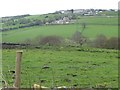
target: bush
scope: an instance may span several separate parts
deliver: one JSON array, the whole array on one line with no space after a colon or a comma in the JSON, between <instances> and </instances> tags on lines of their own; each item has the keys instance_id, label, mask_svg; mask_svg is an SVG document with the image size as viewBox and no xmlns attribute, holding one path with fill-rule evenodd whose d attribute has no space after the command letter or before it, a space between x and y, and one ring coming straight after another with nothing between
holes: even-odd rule
<instances>
[{"instance_id":1,"label":"bush","mask_svg":"<svg viewBox=\"0 0 120 90\"><path fill-rule=\"evenodd\" d=\"M106 48L106 45L107 39L105 35L98 35L94 41L94 47L99 48Z\"/></svg>"},{"instance_id":2,"label":"bush","mask_svg":"<svg viewBox=\"0 0 120 90\"><path fill-rule=\"evenodd\" d=\"M82 34L78 31L76 31L71 38L72 41L80 45L81 46L86 42L86 38L82 36Z\"/></svg>"},{"instance_id":3,"label":"bush","mask_svg":"<svg viewBox=\"0 0 120 90\"><path fill-rule=\"evenodd\" d=\"M41 38L40 42L38 42L42 45L54 46L58 46L62 44L63 39L61 37L57 36L46 36L48 37Z\"/></svg>"},{"instance_id":4,"label":"bush","mask_svg":"<svg viewBox=\"0 0 120 90\"><path fill-rule=\"evenodd\" d=\"M112 37L109 39L105 38L107 37L103 35L98 35L94 41L93 40L94 46L94 47L99 48L113 49L119 49L118 45L119 46L120 46L119 41L120 43L120 38L116 37Z\"/></svg>"},{"instance_id":5,"label":"bush","mask_svg":"<svg viewBox=\"0 0 120 90\"><path fill-rule=\"evenodd\" d=\"M30 44L31 45L32 44L32 40L31 39L27 39L23 42L26 44Z\"/></svg>"},{"instance_id":6,"label":"bush","mask_svg":"<svg viewBox=\"0 0 120 90\"><path fill-rule=\"evenodd\" d=\"M120 44L119 45L120 39L120 38L114 37L110 38L107 42L107 46L106 47L110 49L118 49L120 47L118 47Z\"/></svg>"}]
</instances>

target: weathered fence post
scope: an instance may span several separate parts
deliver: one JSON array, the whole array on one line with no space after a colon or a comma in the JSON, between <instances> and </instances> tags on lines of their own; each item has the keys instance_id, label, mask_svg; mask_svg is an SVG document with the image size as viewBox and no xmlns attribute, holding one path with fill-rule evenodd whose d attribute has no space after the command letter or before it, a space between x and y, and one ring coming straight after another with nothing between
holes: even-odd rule
<instances>
[{"instance_id":1,"label":"weathered fence post","mask_svg":"<svg viewBox=\"0 0 120 90\"><path fill-rule=\"evenodd\" d=\"M16 61L15 74L15 78L14 87L16 88L20 88L20 78L21 70L21 66L22 52L24 51L20 50L18 51L16 51Z\"/></svg>"}]
</instances>

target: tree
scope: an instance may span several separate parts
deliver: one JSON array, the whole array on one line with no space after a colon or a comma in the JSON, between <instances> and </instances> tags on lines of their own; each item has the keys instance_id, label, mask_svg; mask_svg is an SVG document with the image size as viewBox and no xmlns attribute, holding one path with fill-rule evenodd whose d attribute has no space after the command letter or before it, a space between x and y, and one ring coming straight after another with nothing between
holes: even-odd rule
<instances>
[{"instance_id":1,"label":"tree","mask_svg":"<svg viewBox=\"0 0 120 90\"><path fill-rule=\"evenodd\" d=\"M74 13L74 11L75 10L71 9L71 12Z\"/></svg>"},{"instance_id":2,"label":"tree","mask_svg":"<svg viewBox=\"0 0 120 90\"><path fill-rule=\"evenodd\" d=\"M107 42L107 48L114 49L118 49L118 48L119 44L118 46L120 39L116 37L111 37Z\"/></svg>"},{"instance_id":3,"label":"tree","mask_svg":"<svg viewBox=\"0 0 120 90\"><path fill-rule=\"evenodd\" d=\"M98 48L105 48L106 46L107 39L105 35L98 35L94 41L94 46Z\"/></svg>"},{"instance_id":4,"label":"tree","mask_svg":"<svg viewBox=\"0 0 120 90\"><path fill-rule=\"evenodd\" d=\"M29 39L27 39L23 42L26 44L30 44L31 45L32 44L32 40L28 38Z\"/></svg>"},{"instance_id":5,"label":"tree","mask_svg":"<svg viewBox=\"0 0 120 90\"><path fill-rule=\"evenodd\" d=\"M49 36L45 37L40 40L40 44L44 45L53 46L59 46L62 42L62 38L58 36Z\"/></svg>"},{"instance_id":6,"label":"tree","mask_svg":"<svg viewBox=\"0 0 120 90\"><path fill-rule=\"evenodd\" d=\"M86 27L86 23L82 23L81 26L82 26L82 30L81 33L83 33L83 31L84 31Z\"/></svg>"},{"instance_id":7,"label":"tree","mask_svg":"<svg viewBox=\"0 0 120 90\"><path fill-rule=\"evenodd\" d=\"M84 44L86 40L85 37L82 36L81 32L77 31L73 34L73 35L71 39L78 44L82 46L83 44L83 42Z\"/></svg>"}]
</instances>

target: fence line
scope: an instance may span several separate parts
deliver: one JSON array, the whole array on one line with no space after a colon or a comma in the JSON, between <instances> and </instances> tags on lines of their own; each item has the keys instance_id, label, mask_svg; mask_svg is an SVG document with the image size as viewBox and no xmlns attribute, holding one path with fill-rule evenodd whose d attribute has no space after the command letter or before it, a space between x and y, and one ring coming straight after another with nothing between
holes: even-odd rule
<instances>
[{"instance_id":1,"label":"fence line","mask_svg":"<svg viewBox=\"0 0 120 90\"><path fill-rule=\"evenodd\" d=\"M44 65L42 66L29 66L20 65L21 57L22 52L17 52L21 55L18 55L17 53L16 58L17 56L16 61L17 59L16 64L16 68L15 70L15 65L10 65L12 66L6 65L4 65L4 69L7 71L3 71L4 76L6 80L10 86L14 83L15 83L15 84L16 85L14 86L19 88L20 87L20 83L22 86L24 81L27 84L23 86L27 88L32 87L32 86L34 83L43 84L44 86L45 82L49 83L49 86L52 87L58 86L61 85L60 86L63 84L59 84L64 81L66 81L69 86L71 86L71 82L73 82L78 79L87 79L89 78L89 82L86 83L80 82L80 85L85 86L91 87L89 86L91 86L91 82L90 80L93 79L97 79L102 77L103 79L107 78L107 79L111 78L116 77L116 75L114 76L107 75L107 74L103 76L104 75L91 75L87 74L85 73L87 72L82 69L89 68L86 70L92 69L101 68L102 71L102 68L111 68L108 66L97 66L97 64L90 65L86 66L77 66L79 65L73 66L74 65L68 66L49 66L49 65L44 67ZM67 71L68 70L71 72L64 74L63 73L62 71L58 73L62 73L63 74L56 74L55 70L58 69L60 69L63 68ZM9 71L9 73L7 72L10 70L14 70L16 71L15 75L16 74L15 82L14 81L13 79L12 81L12 76ZM71 71L75 72L76 71L79 70L79 72L83 72L83 70L85 74L84 75L78 74L72 74ZM39 70L36 72L38 72L36 76L35 70ZM20 74L21 75L21 84L20 82ZM73 85L73 86L77 87L77 84ZM20 66L21 66L21 70L22 69L20 73ZM114 68L119 68L117 67L111 67ZM24 73L24 77L23 75ZM33 79L34 77L34 81ZM32 70L34 71L31 71ZM31 72L33 73L30 73ZM46 75L43 75L44 74ZM19 77L16 77L17 76ZM17 79L19 80L16 80Z\"/></svg>"}]
</instances>

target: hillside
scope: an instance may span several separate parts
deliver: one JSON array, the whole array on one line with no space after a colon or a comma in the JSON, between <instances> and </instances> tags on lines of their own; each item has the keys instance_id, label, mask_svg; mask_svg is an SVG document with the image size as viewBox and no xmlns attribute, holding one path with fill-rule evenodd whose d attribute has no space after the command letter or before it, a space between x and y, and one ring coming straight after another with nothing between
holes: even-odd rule
<instances>
[{"instance_id":1,"label":"hillside","mask_svg":"<svg viewBox=\"0 0 120 90\"><path fill-rule=\"evenodd\" d=\"M94 15L82 14L82 15L78 13L68 13L68 11L64 11L64 13L57 12L53 13L46 14L40 15L28 15L30 14L17 16L10 17L6 17L2 18L2 24L1 22L2 27L1 31L2 29L3 42L23 42L28 39L34 39L39 36L43 37L44 36L53 35L57 35L66 38L70 38L75 31L82 31L83 25L84 23L86 26L86 27L83 33L84 36L91 39L94 39L97 35L102 34L108 37L108 38L113 37L118 37L118 28L117 30L118 21L117 12L113 11L101 11ZM90 10L87 11L90 12ZM67 12L67 15L66 13Z\"/></svg>"},{"instance_id":2,"label":"hillside","mask_svg":"<svg viewBox=\"0 0 120 90\"><path fill-rule=\"evenodd\" d=\"M63 20L65 24L65 22L71 22L69 21L73 20L72 23L75 23L74 20L76 21L76 20L81 18L81 16L93 16L108 17L117 17L118 13L117 11L111 10L94 9L77 9L75 10L69 10L57 11L54 13L45 14L41 15L28 15L30 14L23 15L13 16L7 17L3 17L0 19L2 27L1 31L2 30L3 31L12 30L16 29L29 27L42 25L47 24L55 24L55 21L58 21ZM107 23L105 24L109 24L111 23ZM102 23L101 21L99 24ZM113 23L116 24L118 23ZM81 23L83 23L82 21ZM91 23L90 21L89 23ZM58 24L57 22L56 24ZM67 20L64 20L65 19Z\"/></svg>"},{"instance_id":3,"label":"hillside","mask_svg":"<svg viewBox=\"0 0 120 90\"><path fill-rule=\"evenodd\" d=\"M66 10L56 11L55 13L51 13L40 15L24 15L5 17L1 18L2 23L0 24L4 27L0 31L0 35L2 35L2 74L3 74L1 78L7 82L9 87L12 87L14 82L13 78L16 76L10 72L15 70L15 62L16 52L18 49L23 50L22 56L21 69L21 80L20 84L22 88L32 88L33 84L37 84L54 89L56 87L63 86L74 89L83 88L94 89L94 88L102 90L109 88L113 88L113 90L117 90L119 82L118 81L118 60L120 57L118 54L118 49L120 39L118 35L118 20L117 11L110 9L111 10L93 9L80 9L76 10Z\"/></svg>"},{"instance_id":4,"label":"hillside","mask_svg":"<svg viewBox=\"0 0 120 90\"><path fill-rule=\"evenodd\" d=\"M27 39L33 39L38 37L36 36L43 36L56 35L61 36L65 38L68 38L72 36L72 35L77 29L77 28L75 24L71 25L56 25L52 26L54 25L50 26L52 25L46 26L42 26L32 27L21 29L16 30L12 31L3 32L2 34L3 36L3 42L21 42L26 40ZM89 38L93 38L94 39L97 35L102 34L106 35L108 37L118 36L118 32L117 27L116 25L87 25L87 27L84 32L83 35L84 35ZM82 31L81 30L81 26L80 28L79 26L80 29L77 30Z\"/></svg>"}]
</instances>

